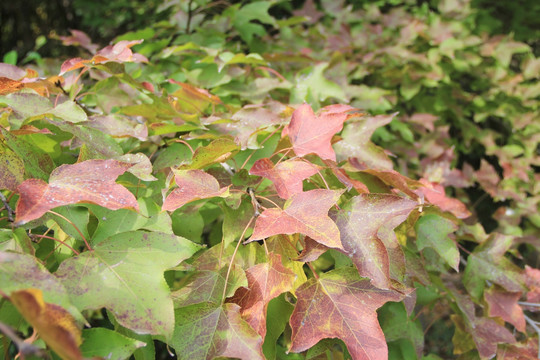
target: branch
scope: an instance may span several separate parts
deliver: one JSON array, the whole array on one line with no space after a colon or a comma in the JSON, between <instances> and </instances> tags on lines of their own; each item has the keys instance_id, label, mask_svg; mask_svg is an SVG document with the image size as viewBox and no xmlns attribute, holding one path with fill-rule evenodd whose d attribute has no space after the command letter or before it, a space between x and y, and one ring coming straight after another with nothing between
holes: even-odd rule
<instances>
[{"instance_id":1,"label":"branch","mask_svg":"<svg viewBox=\"0 0 540 360\"><path fill-rule=\"evenodd\" d=\"M7 211L8 215L8 219L11 223L12 222L14 221L13 214L14 216L14 212L13 210L10 206L5 196L0 191L0 199L2 202L4 206Z\"/></svg>"},{"instance_id":2,"label":"branch","mask_svg":"<svg viewBox=\"0 0 540 360\"><path fill-rule=\"evenodd\" d=\"M24 360L25 357L33 355L38 356L45 358L49 358L49 355L43 349L39 348L32 344L26 342L18 336L14 330L10 327L4 323L0 322L0 332L6 336L15 344L19 351L20 357Z\"/></svg>"},{"instance_id":3,"label":"branch","mask_svg":"<svg viewBox=\"0 0 540 360\"><path fill-rule=\"evenodd\" d=\"M540 360L540 327L536 324L537 323L528 317L529 316L524 315L525 319L533 328L536 332L539 338L538 350L538 354L537 356Z\"/></svg>"}]
</instances>

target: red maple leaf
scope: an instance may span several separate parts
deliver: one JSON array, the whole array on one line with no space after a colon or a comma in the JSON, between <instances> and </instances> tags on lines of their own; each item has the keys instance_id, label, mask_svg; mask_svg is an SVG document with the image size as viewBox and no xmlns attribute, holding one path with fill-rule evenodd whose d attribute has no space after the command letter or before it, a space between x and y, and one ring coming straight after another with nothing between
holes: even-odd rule
<instances>
[{"instance_id":1,"label":"red maple leaf","mask_svg":"<svg viewBox=\"0 0 540 360\"><path fill-rule=\"evenodd\" d=\"M252 175L256 175L265 177L269 179L273 182L279 196L284 199L289 199L292 195L303 192L302 184L303 180L317 173L318 169L315 165L298 159L287 160L274 165L269 158L264 158L256 161L253 165L249 173Z\"/></svg>"},{"instance_id":2,"label":"red maple leaf","mask_svg":"<svg viewBox=\"0 0 540 360\"><path fill-rule=\"evenodd\" d=\"M400 301L403 296L395 291L383 290L373 287L368 279L361 278L355 268L348 267L337 269L322 275L319 279L311 278L296 291L298 300L290 319L290 323L292 330L290 351L295 352L305 351L324 338L339 338L344 341L353 359L360 360L366 359L373 360L377 359L386 360L388 356L386 340L378 322L376 310L388 301Z\"/></svg>"},{"instance_id":3,"label":"red maple leaf","mask_svg":"<svg viewBox=\"0 0 540 360\"><path fill-rule=\"evenodd\" d=\"M289 135L294 150L297 155L302 157L312 153L317 154L322 159L331 160L336 161L336 156L331 144L332 136L343 129L343 123L350 117L355 115L349 115L349 111L356 110L352 107L347 105L332 105L322 108L319 115L315 115L311 107L307 104L303 104L294 111L291 121L284 129L282 135Z\"/></svg>"},{"instance_id":4,"label":"red maple leaf","mask_svg":"<svg viewBox=\"0 0 540 360\"><path fill-rule=\"evenodd\" d=\"M133 165L110 159L108 160L89 160L71 165L62 165L54 170L49 179L49 184L39 179L29 179L20 184L16 190L21 194L16 209L16 224L20 225L40 217L48 211L59 206L83 202L92 203L114 210L131 207L138 210L138 204L136 198L124 187L115 183L116 178L130 168Z\"/></svg>"},{"instance_id":5,"label":"red maple leaf","mask_svg":"<svg viewBox=\"0 0 540 360\"><path fill-rule=\"evenodd\" d=\"M246 270L246 274L248 282L248 288L244 287L239 288L230 300L240 305L242 317L264 338L266 334L266 317L268 304L270 300L292 289L295 279L295 275L290 269L286 268L282 265L280 254L270 253L268 261L269 262L258 264Z\"/></svg>"},{"instance_id":6,"label":"red maple leaf","mask_svg":"<svg viewBox=\"0 0 540 360\"><path fill-rule=\"evenodd\" d=\"M483 293L489 308L489 316L493 317L497 316L510 323L515 326L518 331L525 332L526 323L523 310L518 304L518 301L521 295L521 292L509 292L499 288L493 287Z\"/></svg>"},{"instance_id":7,"label":"red maple leaf","mask_svg":"<svg viewBox=\"0 0 540 360\"><path fill-rule=\"evenodd\" d=\"M266 209L256 220L255 227L252 235L248 242L267 238L274 235L285 234L293 234L298 233L306 235L318 242L331 248L337 248L342 249L342 245L340 239L339 231L335 223L328 216L328 209L337 202L342 192L322 189L317 189L293 195L285 205L285 209L275 208Z\"/></svg>"},{"instance_id":8,"label":"red maple leaf","mask_svg":"<svg viewBox=\"0 0 540 360\"><path fill-rule=\"evenodd\" d=\"M226 196L228 189L228 187L220 188L218 181L211 175L201 170L179 170L175 172L175 179L176 183L179 187L173 190L166 198L163 204L163 210L172 211L181 207L187 203L193 201L213 197Z\"/></svg>"}]
</instances>

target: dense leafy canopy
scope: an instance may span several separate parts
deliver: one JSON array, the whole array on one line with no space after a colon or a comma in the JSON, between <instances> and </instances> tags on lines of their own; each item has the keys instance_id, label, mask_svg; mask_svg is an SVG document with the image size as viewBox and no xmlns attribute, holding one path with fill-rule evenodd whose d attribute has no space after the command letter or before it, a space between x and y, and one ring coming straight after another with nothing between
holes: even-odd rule
<instances>
[{"instance_id":1,"label":"dense leafy canopy","mask_svg":"<svg viewBox=\"0 0 540 360\"><path fill-rule=\"evenodd\" d=\"M155 12L172 14L168 20L117 36L109 46L100 48L81 30L58 38L79 55L25 66L0 62L0 333L0 352L7 357L50 354L55 358L154 359L167 349L181 358L300 359L444 359L531 358L538 355L540 293L539 136L540 61L526 43L484 31L486 22L467 0L448 0L412 6L410 1L345 2L308 0L296 7L294 2L266 1L229 3L200 0L163 3Z\"/></svg>"}]
</instances>

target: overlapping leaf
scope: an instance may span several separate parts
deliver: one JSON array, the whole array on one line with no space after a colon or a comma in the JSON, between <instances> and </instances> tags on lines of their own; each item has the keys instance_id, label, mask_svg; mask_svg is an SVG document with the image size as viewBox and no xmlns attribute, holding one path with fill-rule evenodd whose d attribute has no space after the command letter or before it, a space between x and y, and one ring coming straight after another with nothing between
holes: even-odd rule
<instances>
[{"instance_id":1,"label":"overlapping leaf","mask_svg":"<svg viewBox=\"0 0 540 360\"><path fill-rule=\"evenodd\" d=\"M171 192L164 201L163 206L163 210L171 211L181 207L187 203L196 200L214 197L224 197L228 195L228 187L220 188L218 181L211 175L201 170L179 170L175 172L175 180L178 187Z\"/></svg>"},{"instance_id":2,"label":"overlapping leaf","mask_svg":"<svg viewBox=\"0 0 540 360\"><path fill-rule=\"evenodd\" d=\"M524 276L523 271L504 256L504 253L508 250L512 243L512 237L499 234L494 234L482 244L476 248L474 252L469 255L467 264L465 269L463 281L465 286L471 295L475 298L480 298L484 289L487 280L499 285L511 292L521 292L525 290Z\"/></svg>"},{"instance_id":3,"label":"overlapping leaf","mask_svg":"<svg viewBox=\"0 0 540 360\"><path fill-rule=\"evenodd\" d=\"M229 300L240 305L242 317L247 321L256 332L264 338L266 334L266 323L268 303L274 298L285 292L291 290L295 279L295 275L290 269L286 268L282 265L281 258L279 254L270 253L268 262L256 265L246 270L246 274L248 282L247 287L243 287L237 290L234 296Z\"/></svg>"},{"instance_id":4,"label":"overlapping leaf","mask_svg":"<svg viewBox=\"0 0 540 360\"><path fill-rule=\"evenodd\" d=\"M395 217L408 215L417 205L415 201L393 195L387 194L362 194L355 197L340 210L336 219L345 252L350 256L357 267L361 276L369 277L375 286L386 289L390 288L390 272L388 251L384 243L378 236L379 229Z\"/></svg>"},{"instance_id":5,"label":"overlapping leaf","mask_svg":"<svg viewBox=\"0 0 540 360\"><path fill-rule=\"evenodd\" d=\"M341 195L341 191L337 191L318 189L296 194L291 197L283 210L279 208L273 208L267 209L257 218L253 232L249 241L260 240L275 235L300 233L309 236L314 240L330 248L342 248L338 227L328 216L328 211L337 201Z\"/></svg>"},{"instance_id":6,"label":"overlapping leaf","mask_svg":"<svg viewBox=\"0 0 540 360\"><path fill-rule=\"evenodd\" d=\"M264 158L256 161L250 170L250 174L262 176L268 178L273 182L279 196L284 199L288 199L293 195L302 192L302 181L318 172L318 168L313 164L299 160L287 160L274 165L269 158Z\"/></svg>"},{"instance_id":7,"label":"overlapping leaf","mask_svg":"<svg viewBox=\"0 0 540 360\"><path fill-rule=\"evenodd\" d=\"M195 253L200 247L183 238L158 232L144 232L140 231L117 234L94 246L93 251L87 251L78 256L65 260L55 274L61 281L68 291L74 304L81 310L106 308L114 314L116 319L121 325L138 333L171 336L174 328L173 302L167 285L163 277L163 271L175 266Z\"/></svg>"},{"instance_id":8,"label":"overlapping leaf","mask_svg":"<svg viewBox=\"0 0 540 360\"><path fill-rule=\"evenodd\" d=\"M453 239L449 238L449 234L450 234L457 230L457 226L451 221L436 214L426 214L419 219L416 223L415 226L417 234L417 244L419 251L429 246L436 251L442 259L455 270L458 271L460 256L456 244Z\"/></svg>"},{"instance_id":9,"label":"overlapping leaf","mask_svg":"<svg viewBox=\"0 0 540 360\"><path fill-rule=\"evenodd\" d=\"M202 303L180 308L175 311L176 325L172 339L169 343L175 350L179 357L189 359L202 359L211 360L217 357L226 357L250 360L264 359L262 352L262 338L241 318L240 307L236 304L228 303L221 305L206 303Z\"/></svg>"},{"instance_id":10,"label":"overlapping leaf","mask_svg":"<svg viewBox=\"0 0 540 360\"><path fill-rule=\"evenodd\" d=\"M390 115L381 115L358 120L349 124L343 131L343 140L335 144L335 148L338 155L338 160L354 158L361 163L365 163L369 168L376 169L391 170L393 166L392 162L388 157L384 150L371 142L371 137L373 133L377 128L390 123L397 113Z\"/></svg>"},{"instance_id":11,"label":"overlapping leaf","mask_svg":"<svg viewBox=\"0 0 540 360\"><path fill-rule=\"evenodd\" d=\"M90 160L72 165L63 165L55 169L51 174L48 184L40 179L30 179L23 182L17 189L20 195L16 210L16 224L22 224L40 217L48 211L59 206L84 202L94 203L110 209L131 208L138 209L138 205L134 196L124 187L115 183L115 179L129 169L132 165L113 160Z\"/></svg>"},{"instance_id":12,"label":"overlapping leaf","mask_svg":"<svg viewBox=\"0 0 540 360\"><path fill-rule=\"evenodd\" d=\"M63 359L68 360L82 360L82 355L79 349L81 342L81 331L77 325L72 315L66 310L58 305L44 302L41 291L37 289L27 289L25 290L19 290L11 294L10 299L17 309L46 343L51 348Z\"/></svg>"},{"instance_id":13,"label":"overlapping leaf","mask_svg":"<svg viewBox=\"0 0 540 360\"><path fill-rule=\"evenodd\" d=\"M384 335L378 322L376 310L388 301L398 301L402 299L402 295L394 291L377 289L371 285L369 279L361 278L356 270L350 267L337 269L322 275L319 279L313 278L309 280L296 291L298 300L290 320L292 330L290 351L295 352L305 351L322 339L336 337L342 339L346 345L353 359L358 360L388 359L388 351Z\"/></svg>"}]
</instances>

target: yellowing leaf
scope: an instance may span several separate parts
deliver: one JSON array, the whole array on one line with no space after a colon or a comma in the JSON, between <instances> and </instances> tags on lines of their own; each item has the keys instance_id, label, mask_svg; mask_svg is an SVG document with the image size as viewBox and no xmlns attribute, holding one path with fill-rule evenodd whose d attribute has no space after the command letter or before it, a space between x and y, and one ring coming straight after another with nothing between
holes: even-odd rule
<instances>
[{"instance_id":1,"label":"yellowing leaf","mask_svg":"<svg viewBox=\"0 0 540 360\"><path fill-rule=\"evenodd\" d=\"M74 319L69 312L60 306L44 302L41 291L37 289L26 289L13 292L10 297L11 301L23 316L39 334L46 344L58 354L62 359L69 360L75 360L82 359L81 353L78 347L81 343L81 332L75 323Z\"/></svg>"}]
</instances>

